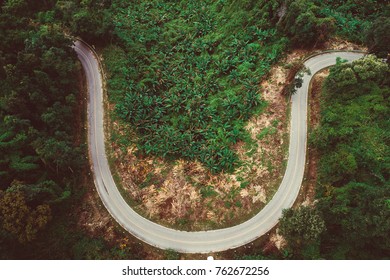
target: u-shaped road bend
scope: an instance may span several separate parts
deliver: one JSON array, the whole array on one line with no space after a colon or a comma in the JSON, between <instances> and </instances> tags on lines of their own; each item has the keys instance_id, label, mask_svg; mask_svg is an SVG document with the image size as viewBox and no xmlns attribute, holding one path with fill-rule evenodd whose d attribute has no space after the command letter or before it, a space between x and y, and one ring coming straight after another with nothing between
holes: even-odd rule
<instances>
[{"instance_id":1,"label":"u-shaped road bend","mask_svg":"<svg viewBox=\"0 0 390 280\"><path fill-rule=\"evenodd\" d=\"M205 253L221 251L238 247L246 244L265 234L277 224L283 209L291 207L296 199L302 183L305 167L307 136L307 113L309 84L312 76L304 74L302 87L292 96L291 105L289 156L284 177L279 188L269 203L255 216L243 223L232 227L216 230L192 232L180 231L162 226L142 217L131 208L122 197L113 179L109 166L105 150L104 129L103 86L99 62L93 51L85 44L80 41L75 41L74 48L85 72L88 88L89 97L88 108L88 137L89 151L96 188L104 205L116 221L125 229L133 235L151 245L164 249L171 249L179 252L194 253ZM351 61L361 58L365 54L357 52L329 52L314 56L305 61L305 65L310 71L312 75L324 68L334 65L337 57Z\"/></svg>"}]
</instances>

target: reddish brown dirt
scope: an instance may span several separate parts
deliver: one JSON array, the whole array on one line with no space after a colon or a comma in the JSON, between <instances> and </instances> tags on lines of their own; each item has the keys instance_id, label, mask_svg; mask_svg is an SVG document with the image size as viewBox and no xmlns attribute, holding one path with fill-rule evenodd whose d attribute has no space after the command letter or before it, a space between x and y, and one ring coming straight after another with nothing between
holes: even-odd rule
<instances>
[{"instance_id":1,"label":"reddish brown dirt","mask_svg":"<svg viewBox=\"0 0 390 280\"><path fill-rule=\"evenodd\" d=\"M334 38L330 40L323 46L324 47L318 50L356 50L367 51L367 47L365 47L361 45L356 44L343 40L339 38Z\"/></svg>"},{"instance_id":2,"label":"reddish brown dirt","mask_svg":"<svg viewBox=\"0 0 390 280\"><path fill-rule=\"evenodd\" d=\"M309 114L310 131L314 130L319 124L320 118L320 99L323 82L329 73L329 70L324 70L319 73L314 77L312 81L311 90L309 94ZM317 169L319 157L318 152L314 147L309 146L307 162L305 189L304 205L310 205L314 203L315 195L315 191L317 179Z\"/></svg>"}]
</instances>

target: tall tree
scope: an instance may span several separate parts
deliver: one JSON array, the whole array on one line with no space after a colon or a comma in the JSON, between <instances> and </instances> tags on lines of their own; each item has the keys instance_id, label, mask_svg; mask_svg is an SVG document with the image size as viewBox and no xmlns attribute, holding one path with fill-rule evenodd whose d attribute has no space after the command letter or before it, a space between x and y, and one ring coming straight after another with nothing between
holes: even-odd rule
<instances>
[{"instance_id":1,"label":"tall tree","mask_svg":"<svg viewBox=\"0 0 390 280\"><path fill-rule=\"evenodd\" d=\"M356 259L379 259L387 256L390 252L390 240L389 236L390 228L390 207L389 203L390 195L389 181L383 186L377 186L352 182L342 187L333 189L330 195L319 200L318 209L323 213L325 222L328 229L328 234L322 236L322 255L328 258L347 259L351 258Z\"/></svg>"},{"instance_id":2,"label":"tall tree","mask_svg":"<svg viewBox=\"0 0 390 280\"><path fill-rule=\"evenodd\" d=\"M314 207L308 207L302 206L297 209L284 209L282 217L280 220L280 232L287 241L289 246L296 258L314 259L319 257L319 247L320 235L326 230L325 223L320 214Z\"/></svg>"},{"instance_id":3,"label":"tall tree","mask_svg":"<svg viewBox=\"0 0 390 280\"><path fill-rule=\"evenodd\" d=\"M320 8L310 1L306 0L289 0L287 4L288 7L285 15L284 15L279 23L279 27L291 40L293 45L297 47L310 47L316 44L321 44L327 41L329 37L335 29L334 20L329 17L325 17L320 14Z\"/></svg>"},{"instance_id":4,"label":"tall tree","mask_svg":"<svg viewBox=\"0 0 390 280\"><path fill-rule=\"evenodd\" d=\"M22 243L28 242L34 240L36 237L38 232L44 228L51 218L51 210L49 205L45 204L39 205L34 208L32 208L26 204L26 201L23 193L19 191L14 192L0 192L0 212L1 222L4 229L11 233Z\"/></svg>"},{"instance_id":5,"label":"tall tree","mask_svg":"<svg viewBox=\"0 0 390 280\"><path fill-rule=\"evenodd\" d=\"M370 52L375 54L379 57L387 58L390 54L390 36L389 32L390 28L390 17L380 17L376 19L370 28L367 32L366 37L366 43L369 48Z\"/></svg>"}]
</instances>

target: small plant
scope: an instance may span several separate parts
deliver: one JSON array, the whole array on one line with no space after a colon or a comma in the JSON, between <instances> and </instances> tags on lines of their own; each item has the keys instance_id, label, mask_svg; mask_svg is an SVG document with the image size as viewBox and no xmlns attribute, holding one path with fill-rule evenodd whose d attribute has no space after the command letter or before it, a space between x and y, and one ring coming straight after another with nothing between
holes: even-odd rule
<instances>
[{"instance_id":1,"label":"small plant","mask_svg":"<svg viewBox=\"0 0 390 280\"><path fill-rule=\"evenodd\" d=\"M276 133L277 131L275 127L265 127L265 128L261 130L261 132L255 137L259 140L261 140L265 137L269 135L272 135Z\"/></svg>"},{"instance_id":2,"label":"small plant","mask_svg":"<svg viewBox=\"0 0 390 280\"><path fill-rule=\"evenodd\" d=\"M217 192L215 191L213 186L207 185L209 186L202 187L200 190L200 192L203 198L212 197L217 195Z\"/></svg>"},{"instance_id":3,"label":"small plant","mask_svg":"<svg viewBox=\"0 0 390 280\"><path fill-rule=\"evenodd\" d=\"M165 255L165 259L168 260L179 260L180 258L180 253L179 253L176 251L172 249L169 249L164 251Z\"/></svg>"}]
</instances>

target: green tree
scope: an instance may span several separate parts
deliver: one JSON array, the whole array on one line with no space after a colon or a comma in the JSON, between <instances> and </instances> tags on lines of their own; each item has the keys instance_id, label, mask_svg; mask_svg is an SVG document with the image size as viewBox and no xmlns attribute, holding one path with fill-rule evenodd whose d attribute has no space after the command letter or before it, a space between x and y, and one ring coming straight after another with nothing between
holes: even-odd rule
<instances>
[{"instance_id":1,"label":"green tree","mask_svg":"<svg viewBox=\"0 0 390 280\"><path fill-rule=\"evenodd\" d=\"M326 225L328 229L328 234L322 236L322 253L326 258L347 259L379 259L387 256L390 252L390 240L388 234L390 231L390 211L389 204L385 201L390 198L390 191L389 182L381 186L375 186L362 183L351 182L344 186L339 188L334 188L329 196L323 198L319 201L318 208L323 214Z\"/></svg>"},{"instance_id":2,"label":"green tree","mask_svg":"<svg viewBox=\"0 0 390 280\"><path fill-rule=\"evenodd\" d=\"M93 0L91 1L57 1L55 8L59 15L61 20L69 27L73 35L79 36L91 43L98 44L102 44L106 40L110 39L113 28L112 21L112 15L109 10L112 1L102 0Z\"/></svg>"},{"instance_id":3,"label":"green tree","mask_svg":"<svg viewBox=\"0 0 390 280\"><path fill-rule=\"evenodd\" d=\"M296 258L319 258L319 249L320 235L326 230L325 223L320 214L315 208L302 206L297 209L284 209L282 217L280 220L280 232L287 241L289 246L295 255Z\"/></svg>"},{"instance_id":4,"label":"green tree","mask_svg":"<svg viewBox=\"0 0 390 280\"><path fill-rule=\"evenodd\" d=\"M390 37L389 33L390 25L390 17L378 17L373 23L371 27L367 30L366 37L366 43L369 48L369 52L376 54L379 57L387 58L390 52Z\"/></svg>"},{"instance_id":5,"label":"green tree","mask_svg":"<svg viewBox=\"0 0 390 280\"><path fill-rule=\"evenodd\" d=\"M287 11L279 23L279 27L291 40L293 45L299 47L310 47L314 45L321 44L327 41L329 37L335 29L334 20L329 17L323 17L320 13L320 9L313 2L305 0L290 0L287 4Z\"/></svg>"},{"instance_id":6,"label":"green tree","mask_svg":"<svg viewBox=\"0 0 390 280\"><path fill-rule=\"evenodd\" d=\"M386 170L388 156L385 155L388 151L388 123L384 121L389 111L388 101L389 89L389 66L374 56L368 56L350 64L339 64L332 68L330 74L325 83L325 92L322 96L321 124L316 130L313 136L314 142L321 152L320 169L320 181L327 182L323 185L340 186L351 180L380 183L379 178L385 178L390 174Z\"/></svg>"},{"instance_id":7,"label":"green tree","mask_svg":"<svg viewBox=\"0 0 390 280\"><path fill-rule=\"evenodd\" d=\"M18 191L14 192L0 192L0 215L3 228L14 235L20 243L30 242L36 238L38 232L42 230L51 219L51 210L49 205L45 204L39 205L34 208L29 207L22 192Z\"/></svg>"},{"instance_id":8,"label":"green tree","mask_svg":"<svg viewBox=\"0 0 390 280\"><path fill-rule=\"evenodd\" d=\"M80 185L75 183L80 179L80 169L84 161L83 156L84 150L80 148L80 138L76 137L78 113L76 108L79 90L77 81L79 68L76 63L76 56L71 46L73 41L65 36L63 23L57 21L60 15L54 6L65 1L0 1L0 57L0 171L1 193L0 213L1 219L0 248L9 251L9 257L32 256L28 250L35 247L51 219L52 212L58 217L63 215L64 204L58 205L80 190ZM9 243L15 244L15 238L24 244L8 246ZM55 244L54 237L48 243ZM56 220L65 221L65 217ZM41 247L41 253L46 250Z\"/></svg>"}]
</instances>

